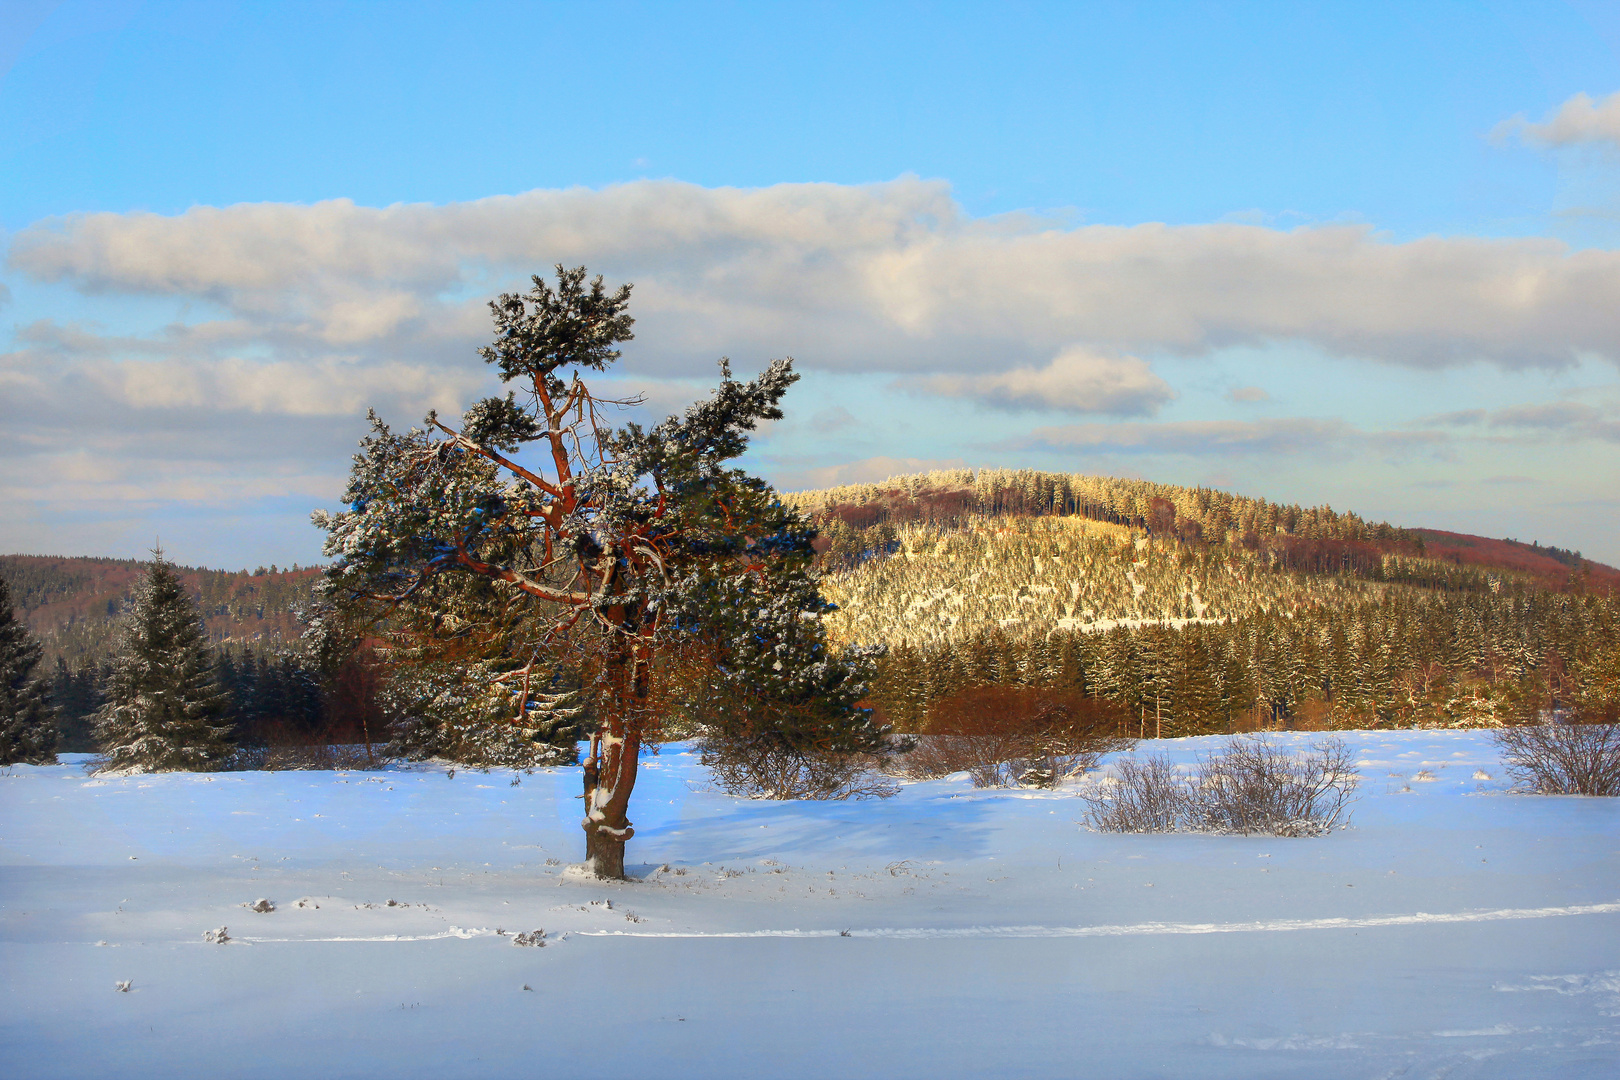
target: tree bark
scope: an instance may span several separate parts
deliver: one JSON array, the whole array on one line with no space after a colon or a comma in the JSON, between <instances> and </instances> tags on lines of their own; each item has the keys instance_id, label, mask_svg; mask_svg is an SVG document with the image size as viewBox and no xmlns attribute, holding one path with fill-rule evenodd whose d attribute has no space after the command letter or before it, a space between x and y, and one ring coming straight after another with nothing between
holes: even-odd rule
<instances>
[{"instance_id":1,"label":"tree bark","mask_svg":"<svg viewBox=\"0 0 1620 1080\"><path fill-rule=\"evenodd\" d=\"M604 830L591 828L588 821L586 825L587 849L587 864L598 878L618 880L625 878L624 860L627 841L613 836Z\"/></svg>"}]
</instances>

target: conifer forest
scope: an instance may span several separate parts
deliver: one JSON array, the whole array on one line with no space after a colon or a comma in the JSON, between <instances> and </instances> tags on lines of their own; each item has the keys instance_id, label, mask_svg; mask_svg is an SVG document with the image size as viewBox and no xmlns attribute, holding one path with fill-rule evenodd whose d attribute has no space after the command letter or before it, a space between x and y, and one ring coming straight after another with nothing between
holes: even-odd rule
<instances>
[{"instance_id":1,"label":"conifer forest","mask_svg":"<svg viewBox=\"0 0 1620 1080\"><path fill-rule=\"evenodd\" d=\"M820 524L824 594L840 608L828 619L834 638L888 644L871 699L898 730L924 731L932 704L980 685L1048 687L1106 698L1135 720L1136 734L1197 735L1267 728L1487 727L1561 717L1612 720L1620 700L1620 572L1561 549L1400 528L1322 507L1279 505L1219 492L1116 479L988 469L900 476L878 484L796 493L785 497Z\"/></svg>"}]
</instances>

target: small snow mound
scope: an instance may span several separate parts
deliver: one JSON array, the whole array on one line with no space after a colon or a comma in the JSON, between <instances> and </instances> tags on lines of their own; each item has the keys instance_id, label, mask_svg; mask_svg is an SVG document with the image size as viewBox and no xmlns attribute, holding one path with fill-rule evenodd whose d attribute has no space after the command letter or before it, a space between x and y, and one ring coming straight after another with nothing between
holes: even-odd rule
<instances>
[{"instance_id":1,"label":"small snow mound","mask_svg":"<svg viewBox=\"0 0 1620 1080\"><path fill-rule=\"evenodd\" d=\"M300 909L309 908L318 909L319 905L310 898L306 897L295 901L293 906Z\"/></svg>"},{"instance_id":2,"label":"small snow mound","mask_svg":"<svg viewBox=\"0 0 1620 1080\"><path fill-rule=\"evenodd\" d=\"M1472 778L1478 781L1488 781L1494 778L1491 775L1482 769L1476 769Z\"/></svg>"},{"instance_id":3,"label":"small snow mound","mask_svg":"<svg viewBox=\"0 0 1620 1080\"><path fill-rule=\"evenodd\" d=\"M115 982L115 992L127 993L131 991L132 980L120 980Z\"/></svg>"},{"instance_id":4,"label":"small snow mound","mask_svg":"<svg viewBox=\"0 0 1620 1080\"><path fill-rule=\"evenodd\" d=\"M228 943L231 939L226 926L222 926L212 930L204 932L203 936L205 943L222 944Z\"/></svg>"},{"instance_id":5,"label":"small snow mound","mask_svg":"<svg viewBox=\"0 0 1620 1080\"><path fill-rule=\"evenodd\" d=\"M1437 778L1430 770L1425 769L1421 769L1411 777L1412 782L1435 782Z\"/></svg>"},{"instance_id":6,"label":"small snow mound","mask_svg":"<svg viewBox=\"0 0 1620 1080\"><path fill-rule=\"evenodd\" d=\"M250 903L244 903L243 906L256 913L269 913L276 910L276 906L273 902L266 898L260 898L255 901Z\"/></svg>"}]
</instances>

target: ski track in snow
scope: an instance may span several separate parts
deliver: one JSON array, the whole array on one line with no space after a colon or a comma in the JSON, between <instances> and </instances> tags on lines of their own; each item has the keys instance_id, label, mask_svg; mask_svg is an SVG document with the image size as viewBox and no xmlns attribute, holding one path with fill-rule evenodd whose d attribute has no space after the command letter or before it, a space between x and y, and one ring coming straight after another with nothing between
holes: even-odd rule
<instances>
[{"instance_id":1,"label":"ski track in snow","mask_svg":"<svg viewBox=\"0 0 1620 1080\"><path fill-rule=\"evenodd\" d=\"M901 939L990 937L1015 938L1109 937L1353 929L1394 926L1522 920L1620 912L1620 901L1600 904L1537 908L1515 908L1453 913L1414 913L1376 916L1218 923L1151 923L1066 927L1026 926L985 926L950 928L907 928L885 929L730 931L720 932L587 930L571 931L572 936L675 938L779 938L856 937Z\"/></svg>"},{"instance_id":2,"label":"ski track in snow","mask_svg":"<svg viewBox=\"0 0 1620 1080\"><path fill-rule=\"evenodd\" d=\"M1357 929L1402 926L1529 920L1583 915L1620 913L1620 901L1595 904L1532 908L1510 908L1449 913L1422 912L1369 916L1212 923L1149 923L1088 926L982 926L923 928L772 929L737 931L567 930L567 936L684 939L862 938L903 940L954 938L992 938L1017 939L1115 937ZM231 942L254 944L411 942L500 936L492 929L454 927L435 934L272 938L255 936L233 936Z\"/></svg>"}]
</instances>

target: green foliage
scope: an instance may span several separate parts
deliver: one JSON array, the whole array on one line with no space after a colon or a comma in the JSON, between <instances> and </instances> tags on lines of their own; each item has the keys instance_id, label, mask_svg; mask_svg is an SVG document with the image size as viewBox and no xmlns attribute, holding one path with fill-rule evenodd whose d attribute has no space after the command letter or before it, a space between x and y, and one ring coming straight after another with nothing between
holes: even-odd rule
<instances>
[{"instance_id":1,"label":"green foliage","mask_svg":"<svg viewBox=\"0 0 1620 1080\"><path fill-rule=\"evenodd\" d=\"M555 292L538 274L532 277L533 289L524 296L506 294L489 304L498 334L492 345L478 350L485 360L497 367L504 382L535 376L548 381L543 385L554 394L565 388L553 373L560 368L571 367L602 371L621 356L614 344L633 339L633 318L625 313L632 288L628 284L609 294L600 275L587 284L585 267L569 269L556 265L558 284ZM519 442L530 440L513 431L507 436Z\"/></svg>"},{"instance_id":2,"label":"green foliage","mask_svg":"<svg viewBox=\"0 0 1620 1080\"><path fill-rule=\"evenodd\" d=\"M888 752L887 731L862 704L880 647L832 647L822 617L830 609L807 568L811 555L810 536L796 516L773 503L780 528L759 556L776 563L768 573L694 574L677 584L664 599L669 637L670 707L685 733L696 735L705 761L723 788L737 795L773 798L862 798L892 795L893 786L874 779L869 762Z\"/></svg>"},{"instance_id":3,"label":"green foliage","mask_svg":"<svg viewBox=\"0 0 1620 1080\"><path fill-rule=\"evenodd\" d=\"M122 649L113 661L105 692L107 698L97 717L96 730L104 769L137 771L212 771L228 765L232 752L225 714L228 700L217 681L213 654L207 643L197 609L171 565L157 552L124 623Z\"/></svg>"},{"instance_id":4,"label":"green foliage","mask_svg":"<svg viewBox=\"0 0 1620 1080\"><path fill-rule=\"evenodd\" d=\"M0 765L55 763L58 738L56 710L52 703L49 681L34 674L41 658L41 647L13 611L9 584L0 576Z\"/></svg>"},{"instance_id":5,"label":"green foliage","mask_svg":"<svg viewBox=\"0 0 1620 1080\"><path fill-rule=\"evenodd\" d=\"M388 684L383 701L385 713L393 718L391 740L383 752L388 756L411 760L442 759L480 768L502 767L519 768L572 764L578 760L577 744L587 720L585 702L577 689L565 688L561 672L533 680L534 686L516 695L502 684L499 664L488 662L438 662L400 665ZM523 713L513 714L514 697L522 698Z\"/></svg>"}]
</instances>

